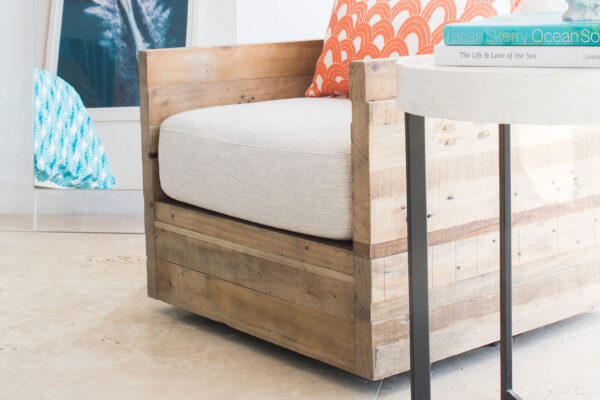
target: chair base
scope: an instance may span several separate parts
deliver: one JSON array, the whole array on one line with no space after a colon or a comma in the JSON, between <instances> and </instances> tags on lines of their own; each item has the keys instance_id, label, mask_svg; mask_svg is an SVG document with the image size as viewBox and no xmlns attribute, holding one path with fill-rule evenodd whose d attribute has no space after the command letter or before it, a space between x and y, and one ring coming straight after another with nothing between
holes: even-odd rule
<instances>
[{"instance_id":1,"label":"chair base","mask_svg":"<svg viewBox=\"0 0 600 400\"><path fill-rule=\"evenodd\" d=\"M398 292L393 299L370 304L367 310L355 300L363 282L362 271L365 260L354 257L351 243L322 240L268 228L237 220L172 201L168 200L154 204L155 261L149 261L156 298L273 343L369 379L380 379L409 370L408 291L406 285L406 253L387 258L385 265L389 278L395 276ZM518 334L587 311L594 306L595 293L600 289L600 249L591 247L515 267L514 304L514 332ZM497 271L482 272L470 278L431 288L430 299L432 361L440 360L499 340ZM370 260L372 270L377 270L374 260ZM364 312L369 314L370 322L365 321Z\"/></svg>"}]
</instances>

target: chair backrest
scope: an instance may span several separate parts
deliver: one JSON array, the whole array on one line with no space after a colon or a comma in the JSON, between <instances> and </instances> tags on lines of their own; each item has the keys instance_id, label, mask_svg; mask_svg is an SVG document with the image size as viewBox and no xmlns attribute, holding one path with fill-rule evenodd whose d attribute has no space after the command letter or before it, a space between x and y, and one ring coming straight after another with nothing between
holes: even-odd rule
<instances>
[{"instance_id":1,"label":"chair backrest","mask_svg":"<svg viewBox=\"0 0 600 400\"><path fill-rule=\"evenodd\" d=\"M159 125L167 118L177 113L194 109L215 106L299 97L303 96L314 75L316 63L324 45L322 40L313 41L219 47L163 49L141 51L139 59L140 71L140 108L144 142L143 151L149 155L156 155L158 148Z\"/></svg>"}]
</instances>

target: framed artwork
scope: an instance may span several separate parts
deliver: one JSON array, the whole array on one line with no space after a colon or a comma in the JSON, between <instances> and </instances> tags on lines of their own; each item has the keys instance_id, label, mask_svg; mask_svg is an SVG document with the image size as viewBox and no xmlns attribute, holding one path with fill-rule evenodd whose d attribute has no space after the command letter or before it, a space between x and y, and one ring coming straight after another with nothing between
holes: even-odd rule
<instances>
[{"instance_id":1,"label":"framed artwork","mask_svg":"<svg viewBox=\"0 0 600 400\"><path fill-rule=\"evenodd\" d=\"M135 120L139 118L138 56L140 50L173 47L184 47L189 44L192 35L195 0L53 0L49 26L45 68L65 80L76 89L93 120Z\"/></svg>"}]
</instances>

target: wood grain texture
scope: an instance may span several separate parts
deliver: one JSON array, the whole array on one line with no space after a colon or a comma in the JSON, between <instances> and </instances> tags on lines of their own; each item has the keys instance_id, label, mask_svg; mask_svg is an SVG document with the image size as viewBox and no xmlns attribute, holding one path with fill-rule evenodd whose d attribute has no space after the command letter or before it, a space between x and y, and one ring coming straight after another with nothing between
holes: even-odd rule
<instances>
[{"instance_id":1,"label":"wood grain texture","mask_svg":"<svg viewBox=\"0 0 600 400\"><path fill-rule=\"evenodd\" d=\"M151 131L149 121L149 100L147 84L148 71L148 67L146 54L140 54L139 61L140 112L141 129L142 141L141 139L144 206L146 243L147 266L147 283L148 295L152 298L157 298L156 257L154 226L154 209L156 201L167 198L161 188L160 183L158 165L158 159L151 155Z\"/></svg>"},{"instance_id":2,"label":"wood grain texture","mask_svg":"<svg viewBox=\"0 0 600 400\"><path fill-rule=\"evenodd\" d=\"M599 127L516 127L513 169L515 190L513 204L515 279L519 325L515 328L520 332L587 310L599 301L592 291L600 285L598 243L594 241L598 228L595 224L600 200L600 184L596 166L600 164ZM404 136L404 113L396 104L394 68L390 60L355 62L351 64L353 203L353 225L355 265L357 366L362 376L377 379L405 371L409 368L408 296ZM498 302L498 172L497 125L429 119L426 123L429 229L429 276L433 359L438 360L497 340ZM544 309L532 322L522 317Z\"/></svg>"},{"instance_id":3,"label":"wood grain texture","mask_svg":"<svg viewBox=\"0 0 600 400\"><path fill-rule=\"evenodd\" d=\"M589 310L598 304L597 294L600 287L600 275L599 260L595 258L594 262L520 283L513 285L514 303L514 333L518 334L544 325L552 321L558 321ZM497 341L499 337L498 321L499 317L499 297L497 291L478 294L455 302L432 307L430 313L432 361L437 361ZM375 371L373 375L375 379L381 379L409 369L409 348L408 333L409 325L407 315L403 313L400 317L373 325L374 342L382 343L375 346ZM397 336L393 338L388 335Z\"/></svg>"},{"instance_id":4,"label":"wood grain texture","mask_svg":"<svg viewBox=\"0 0 600 400\"><path fill-rule=\"evenodd\" d=\"M385 257L406 251L406 176L404 146L404 113L398 106L390 86L395 84L393 60L351 62L351 97L353 105L352 139L353 191L353 233L355 254L360 257L371 258ZM497 142L498 128L496 124L461 122L427 118L426 125L429 229L431 243L438 244L460 239L464 239L495 230L498 216L498 155ZM543 213L561 207L587 207L582 204L600 194L600 176L595 172L600 160L600 128L596 126L567 127L525 126L516 128L513 170L514 189L513 207L516 219L544 219Z\"/></svg>"},{"instance_id":5,"label":"wood grain texture","mask_svg":"<svg viewBox=\"0 0 600 400\"><path fill-rule=\"evenodd\" d=\"M147 51L150 64L153 72L148 79L148 87L159 87L184 85L200 83L228 82L277 76L299 75L314 73L316 62L323 48L323 40L308 41L214 47L194 48L179 48L151 50Z\"/></svg>"},{"instance_id":6,"label":"wood grain texture","mask_svg":"<svg viewBox=\"0 0 600 400\"><path fill-rule=\"evenodd\" d=\"M600 163L600 143L595 134L583 136L551 144L538 144L517 149L513 171L514 190L513 199L514 216L517 220L543 218L545 212L553 213L558 208L586 208L585 202L594 204L600 189L600 176L594 172ZM497 165L497 155L493 153L495 146L488 143L478 148L471 148L469 154L445 159L428 159L428 205L430 234L441 239L447 232L474 231L483 227L490 227L496 222L498 210ZM392 174L388 171L380 172L373 170L369 174L371 190L367 201L374 205L396 198L397 219L386 219L384 229L378 231L372 227L368 214L363 208L363 218L356 221L366 221L361 225L369 227L368 232L379 232L381 239L369 247L364 241L357 241L356 248L364 255L362 251L372 250L371 257L381 257L401 251L406 242L406 201L403 197L405 168L401 165ZM388 241L383 235L387 232L388 236L398 236ZM393 229L389 227L393 222L397 226Z\"/></svg>"},{"instance_id":7,"label":"wood grain texture","mask_svg":"<svg viewBox=\"0 0 600 400\"><path fill-rule=\"evenodd\" d=\"M352 243L323 240L273 229L202 210L195 207L171 201L172 202L161 202L156 205L156 220L171 225L237 244L249 248L256 249L274 256L286 258L300 263L304 263L330 270L344 275L343 280L352 281L353 274Z\"/></svg>"},{"instance_id":8,"label":"wood grain texture","mask_svg":"<svg viewBox=\"0 0 600 400\"><path fill-rule=\"evenodd\" d=\"M359 257L373 258L371 250L383 243L391 242L406 237L405 225L399 221L403 218L402 208L405 203L404 154L404 117L393 101L394 96L387 85L393 84L395 63L391 60L379 60L375 62L352 62L350 68L350 96L352 101L351 152L352 163L353 227L353 236L355 251Z\"/></svg>"},{"instance_id":9,"label":"wood grain texture","mask_svg":"<svg viewBox=\"0 0 600 400\"><path fill-rule=\"evenodd\" d=\"M155 245L154 222L154 213L155 201L161 197L158 173L158 160L154 158L146 158L142 160L143 174L144 213L144 218L146 245L147 267L147 277L148 293L151 298L156 298L156 279L155 272L156 254Z\"/></svg>"},{"instance_id":10,"label":"wood grain texture","mask_svg":"<svg viewBox=\"0 0 600 400\"><path fill-rule=\"evenodd\" d=\"M313 78L313 73L306 74L268 77L226 82L190 83L184 86L166 86L149 88L151 117L150 124L154 126L159 125L166 119L172 115L186 111L207 107L259 102L264 101L301 97Z\"/></svg>"},{"instance_id":11,"label":"wood grain texture","mask_svg":"<svg viewBox=\"0 0 600 400\"><path fill-rule=\"evenodd\" d=\"M568 215L573 212L590 210L600 206L600 194L591 196L567 202L556 203L525 211L513 213L513 227L523 226L531 223L544 221L548 219ZM487 233L492 233L498 230L498 222L497 218L489 218L434 231L430 231L428 235L428 244L434 245L471 238ZM369 246L362 243L355 243L354 248L357 255L363 257L379 258L407 251L407 236L398 239Z\"/></svg>"},{"instance_id":12,"label":"wood grain texture","mask_svg":"<svg viewBox=\"0 0 600 400\"><path fill-rule=\"evenodd\" d=\"M353 102L363 103L396 99L397 95L397 68L396 61L392 59L376 59L378 60L360 61L354 61L350 63L350 97Z\"/></svg>"},{"instance_id":13,"label":"wood grain texture","mask_svg":"<svg viewBox=\"0 0 600 400\"><path fill-rule=\"evenodd\" d=\"M264 294L235 285L207 275L159 260L157 264L158 294L159 299L187 310L212 319L271 342L350 371L355 371L354 324L280 300Z\"/></svg>"},{"instance_id":14,"label":"wood grain texture","mask_svg":"<svg viewBox=\"0 0 600 400\"><path fill-rule=\"evenodd\" d=\"M519 283L538 279L542 277L558 273L567 269L572 269L595 263L600 259L600 247L595 245L577 250L547 257L541 257L536 260L521 264L514 265L514 282ZM456 302L483 293L491 292L499 289L498 268L480 273L470 278L456 281L438 286L430 286L430 306L435 307ZM393 282L395 291L394 296L390 296L383 301L371 304L370 313L372 322L381 322L400 317L407 317L408 307L408 287L407 266L405 258L396 266L402 273L402 278ZM386 284L389 282L386 275Z\"/></svg>"},{"instance_id":15,"label":"wood grain texture","mask_svg":"<svg viewBox=\"0 0 600 400\"><path fill-rule=\"evenodd\" d=\"M216 245L225 248L241 253L277 263L301 271L309 272L316 275L332 279L349 284L353 284L353 278L345 274L325 268L307 263L294 260L268 252L227 241L193 231L177 227L157 221L155 224L155 229L160 229L204 242L208 244Z\"/></svg>"},{"instance_id":16,"label":"wood grain texture","mask_svg":"<svg viewBox=\"0 0 600 400\"><path fill-rule=\"evenodd\" d=\"M162 49L142 51L140 57L144 59L144 90L148 101L145 119L148 123L148 133L144 151L148 154L157 154L159 141L160 125L166 118L181 112L206 107L291 98L303 96L313 77L316 62L322 51L323 41L313 41L219 47Z\"/></svg>"},{"instance_id":17,"label":"wood grain texture","mask_svg":"<svg viewBox=\"0 0 600 400\"><path fill-rule=\"evenodd\" d=\"M395 219L401 216L401 205L405 200L405 187L400 186L405 182L401 175L404 167L404 143L403 130L404 116L395 105L395 88L387 85L394 82L395 64L390 60L381 60L374 62L353 62L350 66L350 95L352 102L351 143L354 259L356 356L357 371L361 376L374 379L377 368L374 327L371 314L372 304L385 301L385 283L386 259L372 259L370 250L381 243L397 240L406 235L402 225Z\"/></svg>"},{"instance_id":18,"label":"wood grain texture","mask_svg":"<svg viewBox=\"0 0 600 400\"><path fill-rule=\"evenodd\" d=\"M261 293L316 311L349 321L354 321L354 285L352 281L343 281L315 272L318 268L314 269L290 266L287 260L273 259L267 254L257 254L249 248L247 252L227 241L215 243L211 240L207 241L197 237L192 231L179 230L175 232L157 227L155 231L157 236L156 247L160 259Z\"/></svg>"}]
</instances>

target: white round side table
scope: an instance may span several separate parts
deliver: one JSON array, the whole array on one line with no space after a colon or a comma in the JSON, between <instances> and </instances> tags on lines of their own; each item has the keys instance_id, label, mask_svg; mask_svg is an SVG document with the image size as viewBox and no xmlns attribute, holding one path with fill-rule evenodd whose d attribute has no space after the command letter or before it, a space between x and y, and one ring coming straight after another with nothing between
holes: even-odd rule
<instances>
[{"instance_id":1,"label":"white round side table","mask_svg":"<svg viewBox=\"0 0 600 400\"><path fill-rule=\"evenodd\" d=\"M512 325L511 172L511 124L600 124L600 69L455 67L434 66L433 55L400 58L398 62L398 105L405 113L408 231L411 372L411 391L413 400L429 400L431 395L428 288L425 126L424 117L481 122L499 122L500 248L501 400L521 399L513 390L512 375Z\"/></svg>"}]
</instances>

